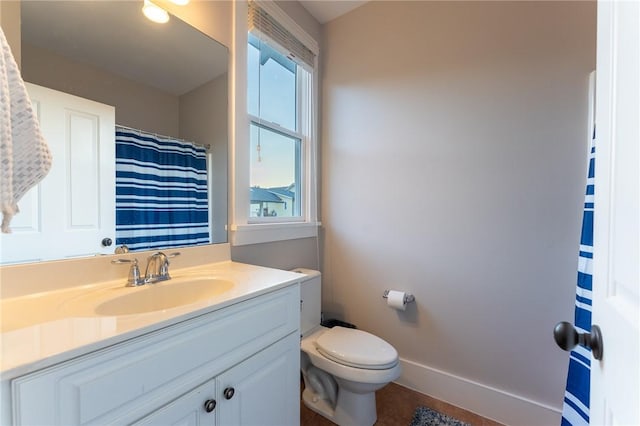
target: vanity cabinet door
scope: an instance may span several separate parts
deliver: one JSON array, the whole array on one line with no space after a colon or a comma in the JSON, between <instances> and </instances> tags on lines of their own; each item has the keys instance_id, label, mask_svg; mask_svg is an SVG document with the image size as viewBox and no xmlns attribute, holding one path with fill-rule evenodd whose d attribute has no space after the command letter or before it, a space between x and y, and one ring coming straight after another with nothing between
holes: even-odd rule
<instances>
[{"instance_id":1,"label":"vanity cabinet door","mask_svg":"<svg viewBox=\"0 0 640 426\"><path fill-rule=\"evenodd\" d=\"M133 424L133 426L155 425L188 426L213 425L230 426L291 426L299 424L299 340L297 333L293 333L228 370L217 377L205 383Z\"/></svg>"},{"instance_id":2,"label":"vanity cabinet door","mask_svg":"<svg viewBox=\"0 0 640 426\"><path fill-rule=\"evenodd\" d=\"M293 333L217 377L217 399L219 403L219 424L223 426L288 426L299 425L300 418L299 405L300 343L298 333Z\"/></svg>"},{"instance_id":3,"label":"vanity cabinet door","mask_svg":"<svg viewBox=\"0 0 640 426\"><path fill-rule=\"evenodd\" d=\"M214 379L209 381L161 408L133 424L133 426L157 425L176 426L187 426L216 425L216 415L219 410L218 403L215 398L216 392Z\"/></svg>"}]
</instances>

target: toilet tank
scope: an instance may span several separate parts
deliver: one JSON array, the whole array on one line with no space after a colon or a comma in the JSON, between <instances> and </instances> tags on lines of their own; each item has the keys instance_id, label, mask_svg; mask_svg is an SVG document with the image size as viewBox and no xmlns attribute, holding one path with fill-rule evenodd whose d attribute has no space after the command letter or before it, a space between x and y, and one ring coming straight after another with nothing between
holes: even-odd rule
<instances>
[{"instance_id":1,"label":"toilet tank","mask_svg":"<svg viewBox=\"0 0 640 426\"><path fill-rule=\"evenodd\" d=\"M304 278L302 278L300 286L301 304L300 326L302 336L306 336L311 330L320 325L321 321L321 272L302 268L297 268L292 271L304 274Z\"/></svg>"}]
</instances>

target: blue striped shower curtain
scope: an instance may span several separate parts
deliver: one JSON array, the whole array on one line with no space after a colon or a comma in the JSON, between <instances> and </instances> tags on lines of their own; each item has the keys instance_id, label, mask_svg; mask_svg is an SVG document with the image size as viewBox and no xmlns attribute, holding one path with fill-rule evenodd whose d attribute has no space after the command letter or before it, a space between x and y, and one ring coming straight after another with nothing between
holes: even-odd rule
<instances>
[{"instance_id":1,"label":"blue striped shower curtain","mask_svg":"<svg viewBox=\"0 0 640 426\"><path fill-rule=\"evenodd\" d=\"M594 190L595 162L595 147L593 138L590 145L589 163L579 255L576 298L574 320L576 329L581 333L591 332L592 281L593 249ZM567 382L564 399L561 425L589 425L590 369L591 351L580 344L570 354Z\"/></svg>"},{"instance_id":2,"label":"blue striped shower curtain","mask_svg":"<svg viewBox=\"0 0 640 426\"><path fill-rule=\"evenodd\" d=\"M140 250L210 243L209 226L206 149L195 144L122 127L116 127L116 245L128 245L130 250Z\"/></svg>"}]
</instances>

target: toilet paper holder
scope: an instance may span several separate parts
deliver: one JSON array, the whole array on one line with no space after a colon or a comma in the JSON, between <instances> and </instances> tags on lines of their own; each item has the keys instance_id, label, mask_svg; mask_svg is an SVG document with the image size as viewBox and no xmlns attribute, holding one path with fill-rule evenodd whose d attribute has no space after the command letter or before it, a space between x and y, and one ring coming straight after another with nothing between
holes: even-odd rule
<instances>
[{"instance_id":1,"label":"toilet paper holder","mask_svg":"<svg viewBox=\"0 0 640 426\"><path fill-rule=\"evenodd\" d=\"M404 297L404 304L410 303L415 301L415 297L411 294L406 293ZM390 291L391 290L385 290L382 297L386 299L387 298Z\"/></svg>"}]
</instances>

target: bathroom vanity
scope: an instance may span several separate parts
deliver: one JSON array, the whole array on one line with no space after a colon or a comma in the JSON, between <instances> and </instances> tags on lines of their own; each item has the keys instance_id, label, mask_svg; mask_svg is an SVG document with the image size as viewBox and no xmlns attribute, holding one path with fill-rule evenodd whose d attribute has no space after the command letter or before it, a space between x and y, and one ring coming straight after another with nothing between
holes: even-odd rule
<instances>
[{"instance_id":1,"label":"bathroom vanity","mask_svg":"<svg viewBox=\"0 0 640 426\"><path fill-rule=\"evenodd\" d=\"M198 424L235 425L250 424L293 425L299 423L299 313L300 307L299 274L225 261L172 271L179 292L184 292L190 282L201 282L206 277L228 283L219 294L208 294L206 298L162 310L123 315L89 315L108 298L120 297L121 290L144 291L152 298L157 288L123 288L124 280L62 290L67 295L55 311L75 310L79 296L85 309L79 317L63 317L50 322L2 331L2 424L28 425L123 424ZM31 302L54 291L23 296ZM46 339L66 340L66 345L46 345ZM84 336L69 339L65 332ZM57 336L43 335L55 329ZM26 348L41 344L41 348ZM12 300L3 298L3 304Z\"/></svg>"}]
</instances>

